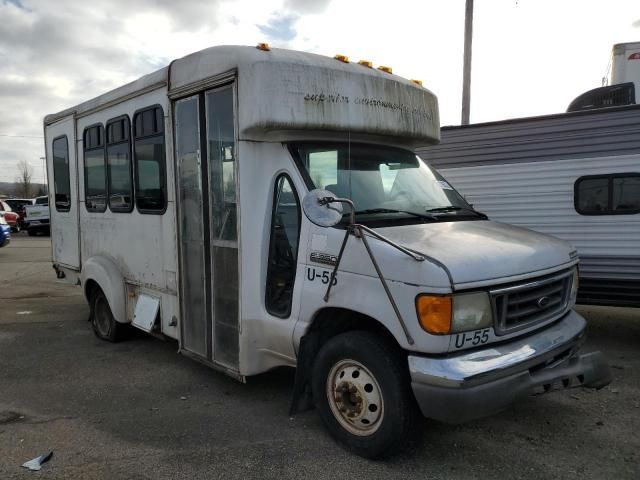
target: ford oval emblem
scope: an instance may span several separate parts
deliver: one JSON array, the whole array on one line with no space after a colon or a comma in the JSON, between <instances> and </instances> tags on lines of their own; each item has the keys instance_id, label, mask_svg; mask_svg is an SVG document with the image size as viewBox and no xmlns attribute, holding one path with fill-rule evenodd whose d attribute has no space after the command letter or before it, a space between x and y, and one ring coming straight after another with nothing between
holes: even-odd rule
<instances>
[{"instance_id":1,"label":"ford oval emblem","mask_svg":"<svg viewBox=\"0 0 640 480\"><path fill-rule=\"evenodd\" d=\"M550 302L550 298L547 296L543 296L537 300L537 304L538 308L542 308L546 307L549 303Z\"/></svg>"}]
</instances>

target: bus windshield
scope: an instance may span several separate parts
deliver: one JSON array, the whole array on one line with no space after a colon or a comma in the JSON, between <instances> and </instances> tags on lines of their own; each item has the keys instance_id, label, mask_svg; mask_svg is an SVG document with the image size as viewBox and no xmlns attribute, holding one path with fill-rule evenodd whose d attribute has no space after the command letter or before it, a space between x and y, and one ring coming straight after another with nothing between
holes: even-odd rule
<instances>
[{"instance_id":1,"label":"bus windshield","mask_svg":"<svg viewBox=\"0 0 640 480\"><path fill-rule=\"evenodd\" d=\"M457 218L473 216L487 218L474 210L437 172L433 170L412 152L397 148L366 144L306 143L292 144L292 150L303 170L307 181L312 188L323 189L330 191L339 197L348 198L354 202L357 215L375 216L412 217L429 220L439 220L444 217Z\"/></svg>"}]
</instances>

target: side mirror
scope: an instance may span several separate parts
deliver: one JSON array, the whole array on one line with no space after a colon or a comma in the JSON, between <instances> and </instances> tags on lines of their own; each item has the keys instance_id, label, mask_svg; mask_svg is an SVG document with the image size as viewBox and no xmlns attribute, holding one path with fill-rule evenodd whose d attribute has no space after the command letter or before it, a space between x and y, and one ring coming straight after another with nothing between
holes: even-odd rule
<instances>
[{"instance_id":1,"label":"side mirror","mask_svg":"<svg viewBox=\"0 0 640 480\"><path fill-rule=\"evenodd\" d=\"M323 227L330 227L334 226L342 220L343 214L343 208L342 203L334 201L338 196L327 190L316 189L309 192L304 198L302 203L302 207L306 217L314 224Z\"/></svg>"}]
</instances>

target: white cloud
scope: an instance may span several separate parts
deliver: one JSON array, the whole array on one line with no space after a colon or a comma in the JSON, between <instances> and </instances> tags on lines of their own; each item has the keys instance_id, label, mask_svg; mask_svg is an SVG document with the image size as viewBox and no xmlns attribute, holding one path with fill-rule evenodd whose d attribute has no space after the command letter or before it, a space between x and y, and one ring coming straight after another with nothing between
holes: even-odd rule
<instances>
[{"instance_id":1,"label":"white cloud","mask_svg":"<svg viewBox=\"0 0 640 480\"><path fill-rule=\"evenodd\" d=\"M393 67L395 74L420 79L439 96L442 124L459 124L464 12L464 0L351 0L347 1L327 0L184 0L94 0L85 3L72 0L14 0L0 3L0 135L41 136L43 116L100 94L167 64L170 60L216 44L253 44L266 40L276 47L292 48L330 55L342 53L357 61L362 58ZM600 85L613 43L639 40L635 19L640 18L640 4L635 0L619 0L613 9L596 0L475 0L471 121L485 121L563 111L574 96ZM42 177L39 158L44 154L41 139L0 136L0 181L14 179L16 163L24 158L32 163L37 181Z\"/></svg>"}]
</instances>

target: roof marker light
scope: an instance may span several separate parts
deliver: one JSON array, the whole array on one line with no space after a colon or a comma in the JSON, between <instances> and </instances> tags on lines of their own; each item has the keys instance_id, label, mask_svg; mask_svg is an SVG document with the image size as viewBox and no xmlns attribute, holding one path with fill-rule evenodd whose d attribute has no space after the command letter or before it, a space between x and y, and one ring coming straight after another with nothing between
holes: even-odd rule
<instances>
[{"instance_id":1,"label":"roof marker light","mask_svg":"<svg viewBox=\"0 0 640 480\"><path fill-rule=\"evenodd\" d=\"M378 67L378 69L386 73L391 74L392 74L392 68L390 67L381 65L381 66Z\"/></svg>"},{"instance_id":2,"label":"roof marker light","mask_svg":"<svg viewBox=\"0 0 640 480\"><path fill-rule=\"evenodd\" d=\"M349 57L341 54L337 54L333 57L336 59L344 63L349 63Z\"/></svg>"},{"instance_id":3,"label":"roof marker light","mask_svg":"<svg viewBox=\"0 0 640 480\"><path fill-rule=\"evenodd\" d=\"M268 43L262 43L262 42L257 44L256 48L260 50L266 51L270 51L271 49Z\"/></svg>"},{"instance_id":4,"label":"roof marker light","mask_svg":"<svg viewBox=\"0 0 640 480\"><path fill-rule=\"evenodd\" d=\"M359 59L358 64L364 66L368 68L373 68L373 64L371 61L365 60L360 60Z\"/></svg>"},{"instance_id":5,"label":"roof marker light","mask_svg":"<svg viewBox=\"0 0 640 480\"><path fill-rule=\"evenodd\" d=\"M423 85L423 84L422 80L414 79L409 80L413 83L418 85L422 87Z\"/></svg>"}]
</instances>

